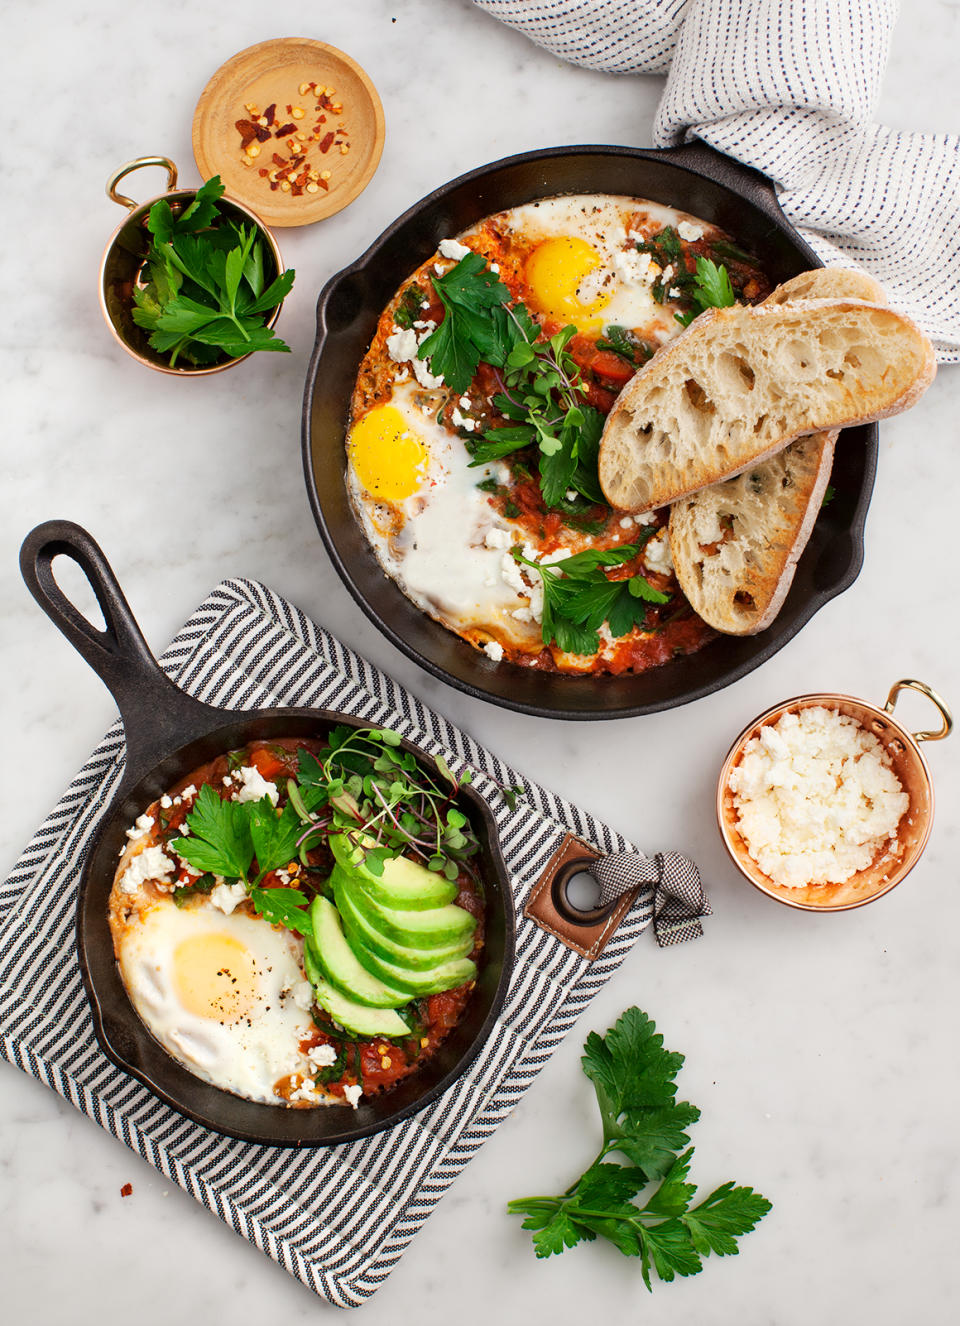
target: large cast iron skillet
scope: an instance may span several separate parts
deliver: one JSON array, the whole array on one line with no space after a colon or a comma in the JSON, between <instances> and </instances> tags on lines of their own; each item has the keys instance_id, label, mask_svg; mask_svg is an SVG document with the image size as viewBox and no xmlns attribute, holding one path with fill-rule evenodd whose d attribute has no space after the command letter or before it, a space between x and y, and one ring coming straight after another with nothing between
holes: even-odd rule
<instances>
[{"instance_id":1,"label":"large cast iron skillet","mask_svg":"<svg viewBox=\"0 0 960 1326\"><path fill-rule=\"evenodd\" d=\"M174 1108L210 1129L249 1141L278 1146L316 1147L351 1140L382 1130L428 1105L465 1070L485 1041L504 1000L514 957L514 909L492 814L483 799L468 785L460 798L480 841L479 868L486 894L486 941L476 988L463 1019L425 1067L384 1095L362 1101L357 1112L344 1105L302 1111L250 1102L202 1082L170 1057L144 1026L131 1005L119 975L107 919L108 899L127 826L174 782L214 756L253 740L324 735L334 724L364 725L348 716L324 710L280 708L230 713L192 699L168 679L154 660L104 555L89 534L69 521L51 521L36 528L21 549L21 569L28 588L51 619L108 686L120 708L126 739L126 769L85 862L77 904L77 937L79 960L99 1043L109 1058ZM91 582L103 614L106 631L96 630L66 597L53 577L52 560L61 553L77 563ZM435 769L431 758L404 740L403 746Z\"/></svg>"},{"instance_id":2,"label":"large cast iron skillet","mask_svg":"<svg viewBox=\"0 0 960 1326\"><path fill-rule=\"evenodd\" d=\"M303 461L308 492L318 527L337 571L365 613L396 646L437 677L470 694L529 714L574 719L612 718L654 712L701 697L744 676L778 651L822 605L853 583L862 563L862 532L873 484L877 450L876 425L847 430L839 438L832 481L837 495L819 518L784 607L772 626L754 638L720 638L700 652L638 676L586 678L556 676L494 663L415 607L383 573L352 514L344 482L344 434L356 370L374 334L379 315L406 276L435 250L437 245L487 214L554 194L601 192L640 197L679 207L724 228L760 257L775 284L821 263L783 216L771 185L763 177L699 144L668 151L645 151L621 147L562 147L508 158L465 174L423 199L394 222L355 263L331 279L318 298L316 342L306 381L302 426Z\"/></svg>"}]
</instances>

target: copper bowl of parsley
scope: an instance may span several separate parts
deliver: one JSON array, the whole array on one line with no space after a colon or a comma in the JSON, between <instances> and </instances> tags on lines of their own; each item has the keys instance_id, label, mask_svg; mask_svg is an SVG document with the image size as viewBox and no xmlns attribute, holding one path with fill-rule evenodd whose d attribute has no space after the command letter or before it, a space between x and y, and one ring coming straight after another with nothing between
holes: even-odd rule
<instances>
[{"instance_id":1,"label":"copper bowl of parsley","mask_svg":"<svg viewBox=\"0 0 960 1326\"><path fill-rule=\"evenodd\" d=\"M107 195L129 212L107 244L100 270L100 302L107 324L120 346L141 363L162 372L193 377L218 372L237 364L257 350L290 352L273 328L295 273L285 270L279 248L267 227L246 207L226 197L218 175L197 188L177 189L177 166L166 157L142 157L115 170L107 181ZM119 182L133 171L148 166L164 167L169 180L166 192L141 204L117 192Z\"/></svg>"}]
</instances>

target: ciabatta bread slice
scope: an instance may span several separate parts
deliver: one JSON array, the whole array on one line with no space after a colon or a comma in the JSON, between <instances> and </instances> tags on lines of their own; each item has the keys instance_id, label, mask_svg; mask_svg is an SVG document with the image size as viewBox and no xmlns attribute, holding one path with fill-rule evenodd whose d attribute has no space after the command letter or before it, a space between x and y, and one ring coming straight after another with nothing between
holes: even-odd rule
<instances>
[{"instance_id":1,"label":"ciabatta bread slice","mask_svg":"<svg viewBox=\"0 0 960 1326\"><path fill-rule=\"evenodd\" d=\"M818 517L831 470L837 430L803 436L768 460L723 483L702 490L671 505L668 536L677 579L684 594L698 616L720 632L736 635L756 634L771 624L782 606L793 579L796 565Z\"/></svg>"},{"instance_id":2,"label":"ciabatta bread slice","mask_svg":"<svg viewBox=\"0 0 960 1326\"><path fill-rule=\"evenodd\" d=\"M837 434L835 430L802 437L766 461L725 482L698 491L671 506L669 534L676 575L684 593L698 615L720 632L737 635L755 634L773 623L793 581L795 569L819 514L829 478ZM887 292L872 278L851 270L833 268L807 271L777 287L765 302L779 304L798 299L854 297L884 306Z\"/></svg>"},{"instance_id":3,"label":"ciabatta bread slice","mask_svg":"<svg viewBox=\"0 0 960 1326\"><path fill-rule=\"evenodd\" d=\"M818 268L804 272L778 286L764 302L766 305L790 303L800 300L853 298L880 306L888 305L888 299L885 289L873 278L863 273L844 268Z\"/></svg>"},{"instance_id":4,"label":"ciabatta bread slice","mask_svg":"<svg viewBox=\"0 0 960 1326\"><path fill-rule=\"evenodd\" d=\"M877 420L905 409L917 401L933 379L936 367L931 343L907 317L861 300L839 299L714 309L700 315L680 336L660 349L624 388L607 419L600 444L599 477L608 502L617 509L639 514L661 507L767 459L801 435Z\"/></svg>"}]
</instances>

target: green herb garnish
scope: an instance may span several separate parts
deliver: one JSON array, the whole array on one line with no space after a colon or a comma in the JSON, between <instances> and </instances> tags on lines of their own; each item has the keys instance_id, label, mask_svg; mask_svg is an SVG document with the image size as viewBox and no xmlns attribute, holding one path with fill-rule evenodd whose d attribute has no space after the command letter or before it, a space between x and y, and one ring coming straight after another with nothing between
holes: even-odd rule
<instances>
[{"instance_id":1,"label":"green herb garnish","mask_svg":"<svg viewBox=\"0 0 960 1326\"><path fill-rule=\"evenodd\" d=\"M177 907L182 908L193 896L210 894L215 886L216 880L212 874L206 872L190 884L175 887L172 894L173 900Z\"/></svg>"},{"instance_id":2,"label":"green herb garnish","mask_svg":"<svg viewBox=\"0 0 960 1326\"><path fill-rule=\"evenodd\" d=\"M696 1186L687 1182L693 1152L687 1131L701 1116L696 1106L676 1101L676 1078L685 1057L666 1050L653 1022L636 1007L628 1009L604 1037L592 1032L585 1043L582 1068L595 1087L603 1132L603 1144L594 1162L563 1194L553 1197L530 1197L509 1202L508 1212L525 1216L522 1227L531 1231L537 1257L544 1258L599 1236L608 1240L625 1256L640 1256L643 1281L652 1291L651 1270L664 1282L701 1272L706 1255L736 1255L738 1237L752 1230L772 1204L751 1188L725 1183L694 1206ZM628 1164L607 1163L610 1154L619 1154Z\"/></svg>"},{"instance_id":3,"label":"green herb garnish","mask_svg":"<svg viewBox=\"0 0 960 1326\"><path fill-rule=\"evenodd\" d=\"M264 321L289 292L295 275L289 270L268 284L265 275L271 256L258 229L222 216L216 205L224 190L218 175L201 186L191 204L177 216L164 198L152 206L146 223L152 238L141 273L141 284L134 289L133 322L151 333L147 341L152 348L168 356L172 367L181 357L197 367L214 364L224 356L235 358L256 350L289 351L288 347Z\"/></svg>"},{"instance_id":4,"label":"green herb garnish","mask_svg":"<svg viewBox=\"0 0 960 1326\"><path fill-rule=\"evenodd\" d=\"M654 352L652 347L628 329L613 323L604 329L604 335L598 338L596 342L597 348L611 352L632 366L638 367L651 358Z\"/></svg>"},{"instance_id":5,"label":"green herb garnish","mask_svg":"<svg viewBox=\"0 0 960 1326\"><path fill-rule=\"evenodd\" d=\"M642 542L604 550L589 549L554 564L547 564L527 559L516 546L511 552L517 562L539 573L543 586L542 637L545 644L555 642L562 651L580 654L593 654L599 647L599 628L606 622L612 636L618 638L644 623L649 605L667 603L670 596L657 590L641 575L619 580L609 580L600 567L622 565L637 556L643 544L656 530L651 525Z\"/></svg>"},{"instance_id":6,"label":"green herb garnish","mask_svg":"<svg viewBox=\"0 0 960 1326\"><path fill-rule=\"evenodd\" d=\"M421 287L415 284L410 284L404 290L396 307L393 317L394 323L404 329L410 329L414 322L421 319L425 300L425 295Z\"/></svg>"},{"instance_id":7,"label":"green herb garnish","mask_svg":"<svg viewBox=\"0 0 960 1326\"><path fill-rule=\"evenodd\" d=\"M712 307L718 308L732 306L736 301L729 274L725 266L719 266L709 259L698 256L696 260L696 282L690 294L694 304L694 308L682 314L675 314L676 321L686 327L701 313Z\"/></svg>"}]
</instances>

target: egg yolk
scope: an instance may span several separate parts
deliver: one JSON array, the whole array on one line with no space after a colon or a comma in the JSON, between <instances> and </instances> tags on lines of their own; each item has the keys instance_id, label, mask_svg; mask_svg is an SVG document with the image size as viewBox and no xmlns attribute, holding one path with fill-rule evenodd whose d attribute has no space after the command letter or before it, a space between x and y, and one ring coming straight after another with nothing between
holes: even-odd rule
<instances>
[{"instance_id":1,"label":"egg yolk","mask_svg":"<svg viewBox=\"0 0 960 1326\"><path fill-rule=\"evenodd\" d=\"M419 489L427 459L427 452L422 442L410 428L400 411L394 405L377 406L356 423L350 435L349 448L354 469L363 486L375 497L387 500L401 500L411 496Z\"/></svg>"},{"instance_id":2,"label":"egg yolk","mask_svg":"<svg viewBox=\"0 0 960 1326\"><path fill-rule=\"evenodd\" d=\"M233 936L221 933L203 933L186 938L176 945L173 954L174 985L182 1007L194 1015L224 1023L236 1022L250 1011L256 1001L258 981L256 963L249 949Z\"/></svg>"},{"instance_id":3,"label":"egg yolk","mask_svg":"<svg viewBox=\"0 0 960 1326\"><path fill-rule=\"evenodd\" d=\"M581 330L592 330L602 325L602 312L609 302L609 295L600 289L588 303L580 298L578 292L588 275L602 265L602 259L594 247L580 237L555 237L542 242L532 251L525 264L525 277L540 311L562 322L573 323Z\"/></svg>"}]
</instances>

